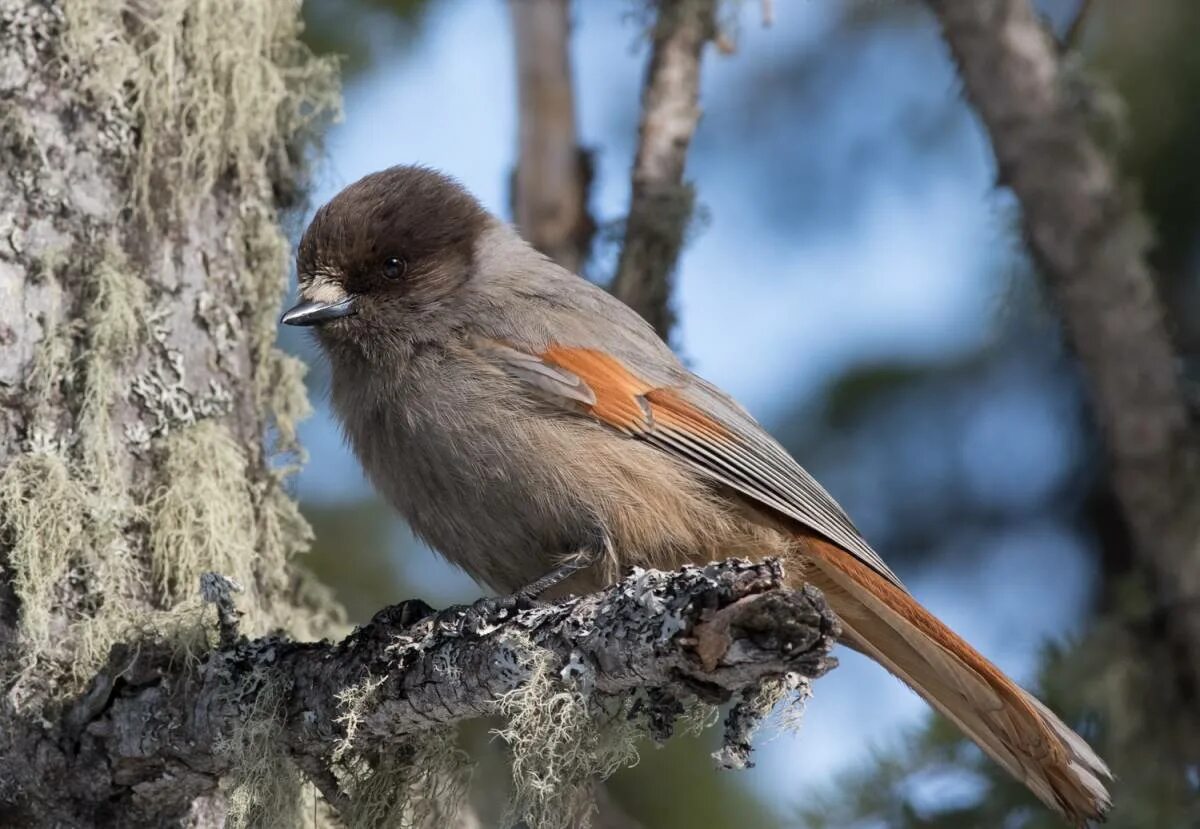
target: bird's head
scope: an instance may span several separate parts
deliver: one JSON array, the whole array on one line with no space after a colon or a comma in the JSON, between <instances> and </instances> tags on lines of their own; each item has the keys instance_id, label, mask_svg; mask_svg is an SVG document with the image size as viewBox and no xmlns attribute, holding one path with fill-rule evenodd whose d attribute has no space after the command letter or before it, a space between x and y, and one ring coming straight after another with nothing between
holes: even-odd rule
<instances>
[{"instance_id":1,"label":"bird's head","mask_svg":"<svg viewBox=\"0 0 1200 829\"><path fill-rule=\"evenodd\" d=\"M316 327L323 345L362 345L374 338L407 337L452 300L473 274L476 242L492 220L475 198L450 177L421 166L397 166L362 178L346 188L317 211L299 243L297 265L301 300L281 317L284 324Z\"/></svg>"}]
</instances>

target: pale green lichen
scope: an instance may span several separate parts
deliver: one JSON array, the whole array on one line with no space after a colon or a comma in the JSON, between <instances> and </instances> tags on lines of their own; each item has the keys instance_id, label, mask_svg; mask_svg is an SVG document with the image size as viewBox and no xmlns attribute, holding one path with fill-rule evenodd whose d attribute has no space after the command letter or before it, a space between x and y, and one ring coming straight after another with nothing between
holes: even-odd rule
<instances>
[{"instance_id":1,"label":"pale green lichen","mask_svg":"<svg viewBox=\"0 0 1200 829\"><path fill-rule=\"evenodd\" d=\"M113 245L106 243L91 270L93 288L85 298L84 320L86 324L92 356L98 358L103 357L117 362L131 358L135 353L137 347L145 338L145 318L147 306L146 285L134 272L130 263L122 251Z\"/></svg>"},{"instance_id":2,"label":"pale green lichen","mask_svg":"<svg viewBox=\"0 0 1200 829\"><path fill-rule=\"evenodd\" d=\"M194 594L202 574L211 570L228 577L245 588L253 626L258 621L256 570L258 561L256 518L247 477L247 460L244 450L224 426L213 420L202 420L170 435L166 442L166 455L163 467L165 483L145 506L150 525L149 545L154 582L159 594L172 605ZM264 566L282 566L283 562L264 562Z\"/></svg>"},{"instance_id":3,"label":"pale green lichen","mask_svg":"<svg viewBox=\"0 0 1200 829\"><path fill-rule=\"evenodd\" d=\"M271 183L294 185L297 175L296 136L310 136L338 105L336 66L332 60L314 58L299 40L300 20L294 0L167 0L152 4L90 0L65 0L66 40L72 62L87 67L86 87L97 100L103 101L135 130L138 137L129 161L131 206L148 225L159 228L194 215L217 185L229 185L264 204L273 204Z\"/></svg>"},{"instance_id":4,"label":"pale green lichen","mask_svg":"<svg viewBox=\"0 0 1200 829\"><path fill-rule=\"evenodd\" d=\"M465 808L470 768L467 755L458 746L454 729L422 734L385 752L363 751L356 744L359 728L369 714L378 690L388 677L367 677L337 693L340 711L337 721L345 731L331 755L332 768L347 796L348 808L342 817L349 829L381 829L387 827L434 829L458 824L461 810Z\"/></svg>"},{"instance_id":5,"label":"pale green lichen","mask_svg":"<svg viewBox=\"0 0 1200 829\"><path fill-rule=\"evenodd\" d=\"M266 384L266 406L273 414L273 425L276 431L273 448L278 452L300 453L297 437L297 424L309 416L311 409L304 380L308 368L303 362L292 356L276 351L272 358L263 368L262 376L269 378L270 382Z\"/></svg>"},{"instance_id":6,"label":"pale green lichen","mask_svg":"<svg viewBox=\"0 0 1200 829\"><path fill-rule=\"evenodd\" d=\"M305 825L303 779L287 753L287 737L283 730L283 710L289 691L285 678L272 674L249 679L246 684L258 684L253 702L232 731L217 742L216 751L232 762L233 774L227 782L227 827L250 827L257 829L290 829Z\"/></svg>"},{"instance_id":7,"label":"pale green lichen","mask_svg":"<svg viewBox=\"0 0 1200 829\"><path fill-rule=\"evenodd\" d=\"M313 58L298 38L300 21L295 0L165 0L161 2L62 0L63 30L54 29L56 73L65 89L80 89L82 109L99 127L86 150L124 176L129 210L106 225L96 216L78 232L76 245L38 259L35 278L69 288L81 319L64 322L58 310L48 319L27 383L32 410L23 450L0 473L0 527L20 611L21 658L53 664L51 690L27 695L39 703L78 689L118 641L165 640L187 661L210 646L211 614L195 596L199 572L214 569L243 583L244 629L252 634L282 623L298 636L327 635L339 621L330 596L285 565L307 546L312 533L283 486L284 469L270 469L272 452L297 453L294 424L308 412L300 365L275 348L275 318L287 275L288 244L278 228L277 202L293 199L302 179L303 145L337 107L336 75L330 61ZM170 296L155 295L138 272L172 261L169 239L195 217L229 230L221 251L245 262L235 275L233 302L225 286L213 282L208 305L197 299L196 313L213 341L221 371L250 371L252 400L240 401L215 378L200 389L185 385L184 358L165 334ZM278 689L273 689L227 746L237 770L230 811L233 825L304 825L298 807L313 800L278 747ZM46 161L29 126L16 110L1 116L0 131L31 205L41 204ZM236 402L261 413L264 434L234 437L228 417ZM384 764L366 765L353 783L367 794L397 780ZM249 367L238 353L249 347Z\"/></svg>"},{"instance_id":8,"label":"pale green lichen","mask_svg":"<svg viewBox=\"0 0 1200 829\"><path fill-rule=\"evenodd\" d=\"M436 829L460 825L470 779L468 758L456 744L454 731L438 734L425 734L413 739L411 744L376 755L371 761L361 756L342 762L342 783L349 797L349 808L343 816L348 829Z\"/></svg>"},{"instance_id":9,"label":"pale green lichen","mask_svg":"<svg viewBox=\"0 0 1200 829\"><path fill-rule=\"evenodd\" d=\"M86 272L89 279L82 296L86 309L83 319L75 324L57 324L49 318L25 384L34 408L28 435L29 453L17 457L5 472L2 514L13 542L10 565L20 604L22 639L27 664L45 664L51 657L62 661L71 673L81 678L102 661L113 638L96 635L99 628L120 628L111 615L136 581L138 569L123 533L131 517L125 492L115 483L108 416L116 392L113 372L136 351L142 286L122 268L118 252L108 249ZM62 422L56 408L79 391L78 432L59 434ZM76 343L82 343L82 358L75 356ZM77 252L78 261L91 262Z\"/></svg>"},{"instance_id":10,"label":"pale green lichen","mask_svg":"<svg viewBox=\"0 0 1200 829\"><path fill-rule=\"evenodd\" d=\"M69 448L66 437L59 434L56 406L57 398L74 385L75 373L72 361L73 331L83 327L61 324L57 321L59 315L56 308L53 314L49 314L41 320L43 335L37 346L29 373L25 379L25 393L31 407L31 415L27 435L27 447L32 454L55 454L65 457Z\"/></svg>"},{"instance_id":11,"label":"pale green lichen","mask_svg":"<svg viewBox=\"0 0 1200 829\"><path fill-rule=\"evenodd\" d=\"M776 677L765 678L755 686L741 693L726 721L725 745L711 755L721 769L739 769L749 766L749 748L751 741L763 744L785 733L797 734L800 730L807 701L811 696L810 680L799 673L792 672ZM767 739L755 739L765 726L769 728Z\"/></svg>"},{"instance_id":12,"label":"pale green lichen","mask_svg":"<svg viewBox=\"0 0 1200 829\"><path fill-rule=\"evenodd\" d=\"M24 116L20 107L6 106L0 113L0 156L13 160L5 165L5 171L29 203L41 207L48 207L60 195L49 181L46 171L50 163L40 142L36 131ZM14 252L22 253L19 245L14 247Z\"/></svg>"},{"instance_id":13,"label":"pale green lichen","mask_svg":"<svg viewBox=\"0 0 1200 829\"><path fill-rule=\"evenodd\" d=\"M24 380L26 397L36 409L50 405L55 395L74 383L74 372L72 362L72 343L74 334L82 329L82 321L72 326L61 322L60 292L55 292L50 310L39 319L43 334L37 344L30 369Z\"/></svg>"},{"instance_id":14,"label":"pale green lichen","mask_svg":"<svg viewBox=\"0 0 1200 829\"><path fill-rule=\"evenodd\" d=\"M629 702L607 701L563 684L555 655L526 639L510 637L514 653L529 675L526 682L499 698L498 709L508 722L497 734L511 746L514 796L506 826L523 819L532 829L565 829L589 826L595 805L591 792L593 784L610 776L619 769L637 763L636 741L640 731L628 709Z\"/></svg>"},{"instance_id":15,"label":"pale green lichen","mask_svg":"<svg viewBox=\"0 0 1200 829\"><path fill-rule=\"evenodd\" d=\"M298 451L296 424L308 416L311 410L304 382L306 367L297 359L280 351L275 345L278 326L276 312L285 291L289 246L278 225L264 209L245 205L239 217L247 270L250 274L279 273L279 279L242 278L237 286L246 312L250 318L249 332L251 356L254 366L256 404L271 414L275 433L273 451L286 453Z\"/></svg>"},{"instance_id":16,"label":"pale green lichen","mask_svg":"<svg viewBox=\"0 0 1200 829\"><path fill-rule=\"evenodd\" d=\"M798 735L802 727L808 701L812 695L811 682L798 674L788 674L781 677L766 680L762 682L753 703L760 710L766 712L767 723L774 733L769 739L786 734Z\"/></svg>"},{"instance_id":17,"label":"pale green lichen","mask_svg":"<svg viewBox=\"0 0 1200 829\"><path fill-rule=\"evenodd\" d=\"M132 274L119 251L108 246L92 258L77 251L77 261L85 263L88 281L82 296L85 311L79 323L54 326L49 321L25 384L36 409L30 429L30 453L18 457L6 472L6 502L3 511L16 550L11 563L21 605L21 623L26 660L31 664L58 657L76 680L83 681L103 661L111 644L124 636L136 622L132 600L141 588L141 568L126 537L127 526L140 516L116 478L117 450L110 425L110 413L119 393L115 379L122 365L133 360L141 337L144 285ZM51 415L60 397L80 399L75 435L61 435ZM13 502L23 487L32 493L23 504ZM68 682L60 687L69 692L77 683Z\"/></svg>"},{"instance_id":18,"label":"pale green lichen","mask_svg":"<svg viewBox=\"0 0 1200 829\"><path fill-rule=\"evenodd\" d=\"M680 736L686 736L697 737L717 724L720 720L721 712L718 706L696 700L691 703L678 717L675 722L674 733Z\"/></svg>"},{"instance_id":19,"label":"pale green lichen","mask_svg":"<svg viewBox=\"0 0 1200 829\"><path fill-rule=\"evenodd\" d=\"M137 516L126 503L100 498L93 494L89 500L89 523L88 546L82 561L88 576L87 585L90 608L72 627L71 641L74 651L70 664L74 685L84 684L105 661L113 644L145 635L161 634L162 629L157 628L146 618L144 605L139 600L144 584L142 567L126 536L127 524Z\"/></svg>"},{"instance_id":20,"label":"pale green lichen","mask_svg":"<svg viewBox=\"0 0 1200 829\"><path fill-rule=\"evenodd\" d=\"M263 574L264 584L272 590L285 591L288 573L280 566L297 555L307 551L313 537L312 530L299 508L298 503L284 490L284 480L281 473L277 472L266 477L256 489L256 513L259 518L258 543L264 562L277 568L272 572Z\"/></svg>"},{"instance_id":21,"label":"pale green lichen","mask_svg":"<svg viewBox=\"0 0 1200 829\"><path fill-rule=\"evenodd\" d=\"M359 727L365 717L366 712L378 689L386 680L387 676L377 677L367 676L364 680L354 685L348 686L336 694L340 711L335 721L342 726L344 734L335 747L331 757L332 763L339 763L350 753L353 748Z\"/></svg>"},{"instance_id":22,"label":"pale green lichen","mask_svg":"<svg viewBox=\"0 0 1200 829\"><path fill-rule=\"evenodd\" d=\"M202 573L212 571L230 577L244 588L239 598L243 631L254 636L281 627L299 639L316 639L340 631L344 621L328 591L319 589L288 565L292 557L305 550L311 531L295 503L272 474L255 484L248 472L248 457L244 448L221 422L206 418L172 433L165 441L165 456L162 471L165 482L143 507L149 524L149 548L154 587L168 607L192 598Z\"/></svg>"},{"instance_id":23,"label":"pale green lichen","mask_svg":"<svg viewBox=\"0 0 1200 829\"><path fill-rule=\"evenodd\" d=\"M34 282L52 277L72 263L71 251L69 247L63 246L52 246L39 251L33 258L30 265L29 281Z\"/></svg>"},{"instance_id":24,"label":"pale green lichen","mask_svg":"<svg viewBox=\"0 0 1200 829\"><path fill-rule=\"evenodd\" d=\"M11 570L12 585L21 604L20 628L29 662L62 646L65 630L53 623L63 615L58 592L65 589L72 563L80 559L89 540L86 513L90 494L74 477L62 458L48 454L27 454L13 460L0 476L0 527L11 540L8 566Z\"/></svg>"},{"instance_id":25,"label":"pale green lichen","mask_svg":"<svg viewBox=\"0 0 1200 829\"><path fill-rule=\"evenodd\" d=\"M109 244L91 271L92 290L84 298L85 308L83 316L88 345L83 360L84 389L79 424L84 466L107 498L128 499L116 482L117 447L111 426L110 412L119 394L117 375L121 367L135 359L138 345L145 340L145 319L147 304L146 284L136 276L122 252Z\"/></svg>"},{"instance_id":26,"label":"pale green lichen","mask_svg":"<svg viewBox=\"0 0 1200 829\"><path fill-rule=\"evenodd\" d=\"M269 471L253 488L255 511L258 519L256 544L261 564L258 572L259 588L262 595L278 597L285 600L271 602L271 624L288 631L298 641L345 636L349 631L344 610L336 601L330 588L319 582L306 568L290 566L295 557L307 553L313 536L311 527L300 511L298 503L285 490L285 476L291 472L289 468Z\"/></svg>"}]
</instances>

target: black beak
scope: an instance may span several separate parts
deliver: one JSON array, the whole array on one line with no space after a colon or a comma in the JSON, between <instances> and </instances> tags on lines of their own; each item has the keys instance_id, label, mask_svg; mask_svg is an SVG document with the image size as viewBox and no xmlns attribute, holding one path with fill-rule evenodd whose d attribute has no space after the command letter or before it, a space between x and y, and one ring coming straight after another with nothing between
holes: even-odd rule
<instances>
[{"instance_id":1,"label":"black beak","mask_svg":"<svg viewBox=\"0 0 1200 829\"><path fill-rule=\"evenodd\" d=\"M280 319L281 323L290 325L305 326L319 325L331 320L352 315L356 313L353 297L335 303L309 302L302 301L284 313Z\"/></svg>"}]
</instances>

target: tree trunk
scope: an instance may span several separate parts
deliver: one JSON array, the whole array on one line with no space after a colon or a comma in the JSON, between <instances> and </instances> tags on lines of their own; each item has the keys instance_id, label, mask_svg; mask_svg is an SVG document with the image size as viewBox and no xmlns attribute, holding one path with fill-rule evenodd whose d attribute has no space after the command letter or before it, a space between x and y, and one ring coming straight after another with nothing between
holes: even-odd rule
<instances>
[{"instance_id":1,"label":"tree trunk","mask_svg":"<svg viewBox=\"0 0 1200 829\"><path fill-rule=\"evenodd\" d=\"M970 97L988 131L1002 182L1010 187L1020 202L1024 235L1062 316L1067 337L1078 357L1105 442L1113 491L1132 539L1134 557L1150 583L1153 599L1152 619L1168 655L1159 665L1174 693L1175 706L1161 709L1194 714L1200 695L1200 455L1160 294L1147 260L1150 236L1113 164L1093 135L1090 106L1097 94L1062 55L1027 0L930 0ZM1200 755L1200 742L1192 740L1192 760ZM1180 733L1198 733L1194 722Z\"/></svg>"},{"instance_id":2,"label":"tree trunk","mask_svg":"<svg viewBox=\"0 0 1200 829\"><path fill-rule=\"evenodd\" d=\"M336 74L298 43L298 5L291 0L156 0L129 4L89 0L0 0L0 427L0 649L5 689L0 705L0 823L85 825L134 819L132 814L108 814L89 797L130 770L98 767L93 779L69 776L46 785L88 738L63 734L53 714L102 666L115 643L164 642L186 660L205 648L211 622L197 593L202 572L217 571L239 582L243 631L254 634L281 627L301 639L330 631L339 617L333 603L288 563L308 544L309 531L283 484L297 455L294 423L307 412L302 365L275 348L276 319L287 279L288 249L278 214L300 191L306 141L337 106ZM216 794L216 779L179 764L161 784L188 787L199 800ZM226 808L218 797L193 809L218 821Z\"/></svg>"}]
</instances>

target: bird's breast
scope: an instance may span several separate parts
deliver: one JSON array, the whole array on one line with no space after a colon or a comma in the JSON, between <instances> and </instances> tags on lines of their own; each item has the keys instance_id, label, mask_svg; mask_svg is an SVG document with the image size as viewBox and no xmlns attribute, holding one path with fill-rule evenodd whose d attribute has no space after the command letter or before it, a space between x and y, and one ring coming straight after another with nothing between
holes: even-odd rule
<instances>
[{"instance_id":1,"label":"bird's breast","mask_svg":"<svg viewBox=\"0 0 1200 829\"><path fill-rule=\"evenodd\" d=\"M334 389L334 401L355 452L378 491L398 509L419 536L474 578L499 591L514 591L546 574L566 556L607 536L613 553L577 589L591 588L615 578L623 566L675 567L687 560L708 560L763 550L765 530L748 521L725 495L670 456L578 413L558 410L531 395L507 377L469 359L444 355L423 365L419 362L368 397L361 389Z\"/></svg>"}]
</instances>

